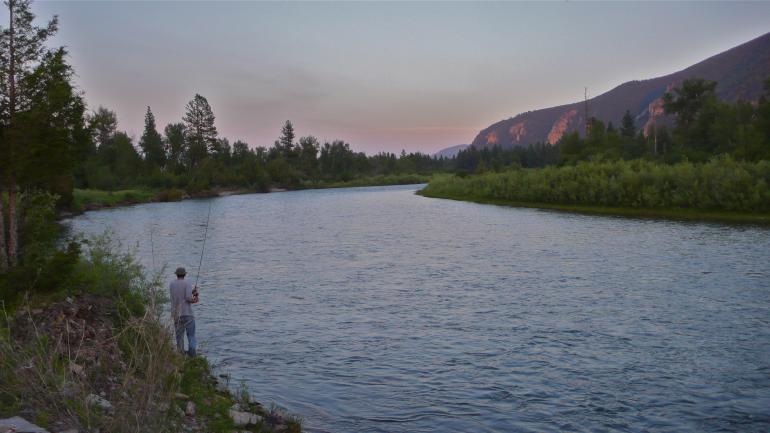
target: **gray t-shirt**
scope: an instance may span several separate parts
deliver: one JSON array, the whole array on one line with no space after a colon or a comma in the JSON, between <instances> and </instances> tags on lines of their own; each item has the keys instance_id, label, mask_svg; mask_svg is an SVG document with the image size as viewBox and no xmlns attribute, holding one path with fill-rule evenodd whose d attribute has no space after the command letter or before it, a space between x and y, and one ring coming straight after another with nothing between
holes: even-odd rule
<instances>
[{"instance_id":1,"label":"gray t-shirt","mask_svg":"<svg viewBox=\"0 0 770 433\"><path fill-rule=\"evenodd\" d=\"M169 285L171 302L172 314L174 317L185 316L193 316L193 313L191 304L193 301L193 286L188 280L176 278Z\"/></svg>"}]
</instances>

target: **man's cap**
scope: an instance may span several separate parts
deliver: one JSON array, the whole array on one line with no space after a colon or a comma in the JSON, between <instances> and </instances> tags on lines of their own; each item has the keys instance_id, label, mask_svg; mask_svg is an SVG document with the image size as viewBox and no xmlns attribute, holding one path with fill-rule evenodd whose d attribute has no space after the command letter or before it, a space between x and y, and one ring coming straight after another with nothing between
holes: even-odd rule
<instances>
[{"instance_id":1,"label":"man's cap","mask_svg":"<svg viewBox=\"0 0 770 433\"><path fill-rule=\"evenodd\" d=\"M178 267L175 272L176 275L178 276L182 276L186 275L186 271L184 267Z\"/></svg>"}]
</instances>

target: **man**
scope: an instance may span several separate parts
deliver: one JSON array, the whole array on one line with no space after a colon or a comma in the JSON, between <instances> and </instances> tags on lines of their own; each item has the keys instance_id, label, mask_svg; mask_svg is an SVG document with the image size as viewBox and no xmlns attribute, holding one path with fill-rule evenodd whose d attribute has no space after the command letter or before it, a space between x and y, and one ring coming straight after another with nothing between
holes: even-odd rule
<instances>
[{"instance_id":1,"label":"man","mask_svg":"<svg viewBox=\"0 0 770 433\"><path fill-rule=\"evenodd\" d=\"M174 320L177 350L184 353L184 334L187 333L188 345L187 355L195 357L197 344L195 337L195 322L192 310L192 305L199 302L197 287L193 287L189 281L185 280L186 272L185 268L179 266L174 274L178 277L169 284L172 313Z\"/></svg>"}]
</instances>

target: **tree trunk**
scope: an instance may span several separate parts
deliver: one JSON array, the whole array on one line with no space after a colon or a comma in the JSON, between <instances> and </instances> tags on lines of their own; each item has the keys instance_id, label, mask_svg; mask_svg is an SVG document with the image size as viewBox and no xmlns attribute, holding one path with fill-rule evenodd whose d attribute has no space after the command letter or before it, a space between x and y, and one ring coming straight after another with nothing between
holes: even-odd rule
<instances>
[{"instance_id":1,"label":"tree trunk","mask_svg":"<svg viewBox=\"0 0 770 433\"><path fill-rule=\"evenodd\" d=\"M5 219L4 204L4 198L2 194L2 190L0 190L0 272L5 272L8 268L8 260L6 248Z\"/></svg>"},{"instance_id":2,"label":"tree trunk","mask_svg":"<svg viewBox=\"0 0 770 433\"><path fill-rule=\"evenodd\" d=\"M18 189L15 184L15 180L12 179L11 186L8 193L8 261L10 266L14 267L18 265L18 208L17 203Z\"/></svg>"},{"instance_id":3,"label":"tree trunk","mask_svg":"<svg viewBox=\"0 0 770 433\"><path fill-rule=\"evenodd\" d=\"M15 267L18 262L18 250L17 197L18 188L16 184L14 173L13 161L16 156L15 142L8 142L11 166L9 175L8 194L8 242L7 247L8 251L7 256L8 263L11 267ZM16 54L15 37L14 16L15 0L9 0L7 3L9 11L9 69L8 74L9 96L9 118L8 127L12 129L15 119L15 114L17 98L16 89Z\"/></svg>"}]
</instances>

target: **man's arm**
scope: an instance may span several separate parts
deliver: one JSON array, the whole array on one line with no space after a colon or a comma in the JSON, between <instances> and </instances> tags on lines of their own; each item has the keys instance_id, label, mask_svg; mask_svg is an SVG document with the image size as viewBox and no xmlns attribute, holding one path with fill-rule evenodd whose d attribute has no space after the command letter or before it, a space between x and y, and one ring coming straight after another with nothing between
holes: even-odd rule
<instances>
[{"instance_id":1,"label":"man's arm","mask_svg":"<svg viewBox=\"0 0 770 433\"><path fill-rule=\"evenodd\" d=\"M185 300L189 303L193 303L197 302L194 295L193 290L193 286L188 281L188 283L185 290Z\"/></svg>"}]
</instances>

